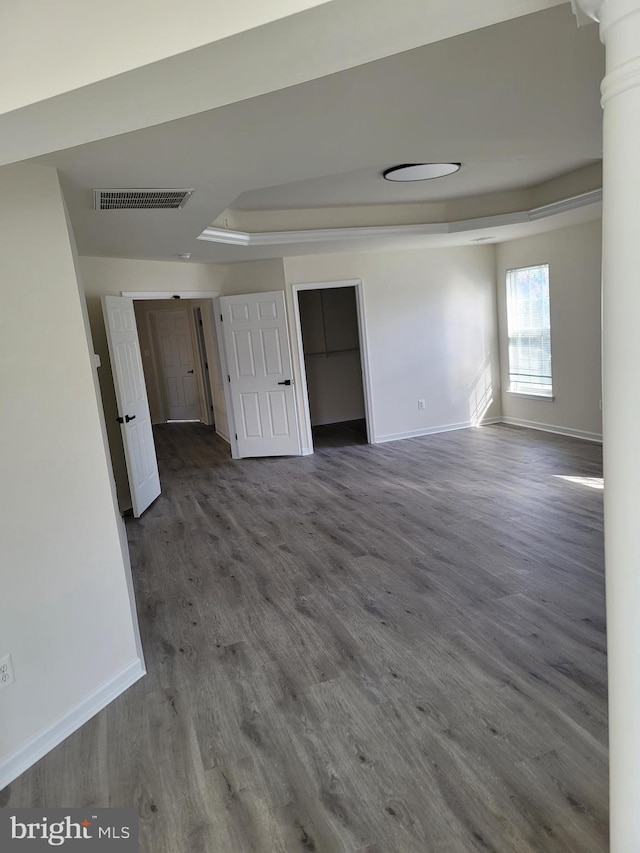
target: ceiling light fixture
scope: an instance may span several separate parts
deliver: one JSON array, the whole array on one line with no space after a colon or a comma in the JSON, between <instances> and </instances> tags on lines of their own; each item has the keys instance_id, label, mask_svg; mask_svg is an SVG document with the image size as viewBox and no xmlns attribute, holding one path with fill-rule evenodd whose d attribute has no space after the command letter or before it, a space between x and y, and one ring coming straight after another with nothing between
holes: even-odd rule
<instances>
[{"instance_id":1,"label":"ceiling light fixture","mask_svg":"<svg viewBox=\"0 0 640 853\"><path fill-rule=\"evenodd\" d=\"M385 180L397 182L410 182L428 180L441 177L455 173L460 169L461 163L423 163L421 164L406 164L400 165L387 169L382 173Z\"/></svg>"}]
</instances>

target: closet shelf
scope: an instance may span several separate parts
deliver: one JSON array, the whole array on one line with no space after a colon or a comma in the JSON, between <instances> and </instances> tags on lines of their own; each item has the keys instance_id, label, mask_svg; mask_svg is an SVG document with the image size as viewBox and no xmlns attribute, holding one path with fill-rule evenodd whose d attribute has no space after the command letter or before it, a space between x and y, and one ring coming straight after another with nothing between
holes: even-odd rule
<instances>
[{"instance_id":1,"label":"closet shelf","mask_svg":"<svg viewBox=\"0 0 640 853\"><path fill-rule=\"evenodd\" d=\"M351 349L346 349L324 352L304 353L304 358L311 357L327 357L351 353L359 353L359 348L349 348Z\"/></svg>"}]
</instances>

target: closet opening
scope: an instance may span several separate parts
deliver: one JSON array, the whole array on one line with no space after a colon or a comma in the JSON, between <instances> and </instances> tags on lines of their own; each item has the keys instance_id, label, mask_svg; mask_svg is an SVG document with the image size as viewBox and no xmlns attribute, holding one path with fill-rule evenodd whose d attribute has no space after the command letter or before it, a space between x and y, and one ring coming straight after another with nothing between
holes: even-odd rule
<instances>
[{"instance_id":1,"label":"closet opening","mask_svg":"<svg viewBox=\"0 0 640 853\"><path fill-rule=\"evenodd\" d=\"M305 384L308 420L311 428L311 446L334 446L342 444L365 443L370 442L366 372L366 350L363 346L363 320L361 306L360 282L329 282L320 284L298 285L294 288L297 299L297 315L301 361L301 372Z\"/></svg>"}]
</instances>

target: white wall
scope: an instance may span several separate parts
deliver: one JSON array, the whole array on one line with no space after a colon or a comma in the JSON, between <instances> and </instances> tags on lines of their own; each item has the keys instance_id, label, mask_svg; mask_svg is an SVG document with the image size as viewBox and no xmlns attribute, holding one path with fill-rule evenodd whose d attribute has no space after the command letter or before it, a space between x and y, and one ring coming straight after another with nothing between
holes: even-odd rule
<instances>
[{"instance_id":1,"label":"white wall","mask_svg":"<svg viewBox=\"0 0 640 853\"><path fill-rule=\"evenodd\" d=\"M497 281L500 327L502 387L502 410L505 421L536 426L583 437L599 439L602 435L601 398L601 220L591 222L501 244L497 248ZM552 365L554 402L516 397L508 392L508 349L505 278L507 269L534 265L549 263Z\"/></svg>"},{"instance_id":2,"label":"white wall","mask_svg":"<svg viewBox=\"0 0 640 853\"><path fill-rule=\"evenodd\" d=\"M106 294L119 295L124 291L138 291L142 292L205 291L219 290L222 282L223 268L212 265L88 257L80 257L80 265L95 350L100 356L102 365L98 373L104 408L119 503L121 510L129 509L131 502L120 428L115 419L118 415L102 312L101 297Z\"/></svg>"},{"instance_id":3,"label":"white wall","mask_svg":"<svg viewBox=\"0 0 640 853\"><path fill-rule=\"evenodd\" d=\"M362 279L371 377L374 440L382 441L467 425L480 417L493 418L500 414L499 378L495 294L495 256L493 246L310 256L285 259L284 266L288 289L295 283L353 279ZM418 399L425 399L425 410L418 411Z\"/></svg>"},{"instance_id":4,"label":"white wall","mask_svg":"<svg viewBox=\"0 0 640 853\"><path fill-rule=\"evenodd\" d=\"M122 524L115 507L113 486L97 393L97 382L87 339L83 301L76 275L73 242L68 232L64 206L56 172L46 167L21 165L0 170L0 261L3 307L0 317L0 384L6 415L0 422L1 537L0 656L11 653L16 682L0 694L0 788L143 673L129 593L128 558L121 549ZM47 222L34 252L33 221Z\"/></svg>"}]
</instances>

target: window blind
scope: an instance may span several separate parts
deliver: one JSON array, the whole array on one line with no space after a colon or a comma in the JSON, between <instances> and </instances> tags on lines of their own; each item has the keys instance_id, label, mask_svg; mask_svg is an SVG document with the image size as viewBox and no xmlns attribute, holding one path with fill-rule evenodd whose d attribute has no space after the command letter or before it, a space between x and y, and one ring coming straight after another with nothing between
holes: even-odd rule
<instances>
[{"instance_id":1,"label":"window blind","mask_svg":"<svg viewBox=\"0 0 640 853\"><path fill-rule=\"evenodd\" d=\"M509 375L510 390L551 396L552 388L549 284L549 265L540 265L532 267L507 270L507 304Z\"/></svg>"}]
</instances>

